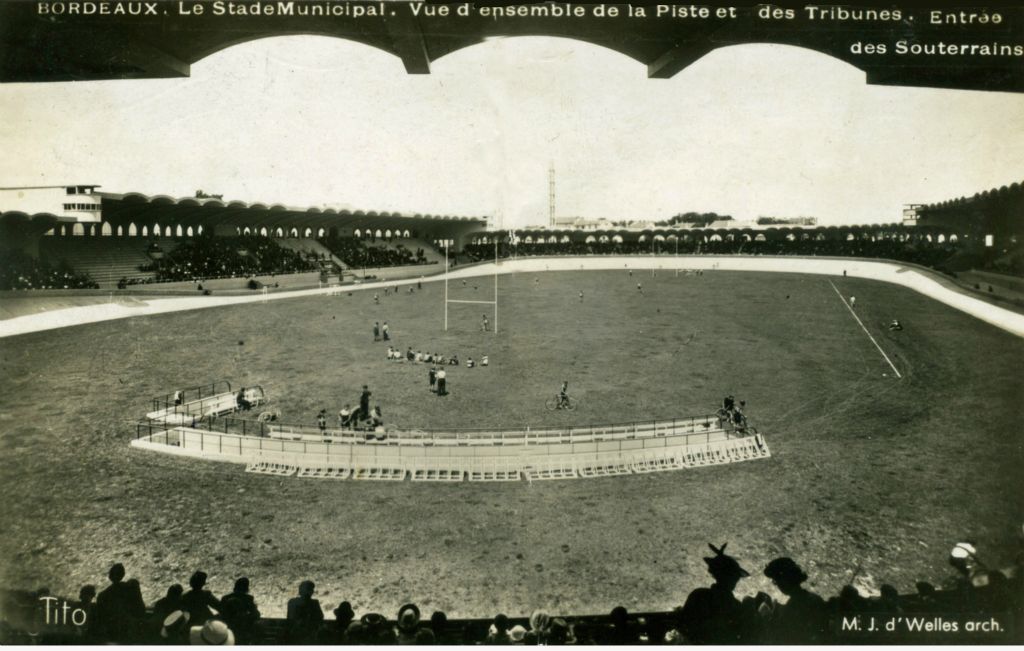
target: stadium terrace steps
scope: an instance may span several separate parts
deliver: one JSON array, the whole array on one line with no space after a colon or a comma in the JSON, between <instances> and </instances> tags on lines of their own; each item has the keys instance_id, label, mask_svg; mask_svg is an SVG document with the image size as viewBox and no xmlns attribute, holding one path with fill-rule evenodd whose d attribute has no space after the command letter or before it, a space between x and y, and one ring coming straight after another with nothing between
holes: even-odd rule
<instances>
[{"instance_id":1,"label":"stadium terrace steps","mask_svg":"<svg viewBox=\"0 0 1024 651\"><path fill-rule=\"evenodd\" d=\"M303 254L313 253L319 258L325 257L341 269L348 269L348 266L338 257L332 253L329 249L314 238L282 238L275 240L279 246Z\"/></svg>"},{"instance_id":2,"label":"stadium terrace steps","mask_svg":"<svg viewBox=\"0 0 1024 651\"><path fill-rule=\"evenodd\" d=\"M107 237L100 236L90 237L63 237L51 236L40 238L40 255L52 263L63 261L70 265L76 272L88 274L100 287L113 287L122 278L151 279L155 278L155 273L139 271L139 266L153 262L145 252L149 240L142 238ZM162 242L172 241L161 237Z\"/></svg>"}]
</instances>

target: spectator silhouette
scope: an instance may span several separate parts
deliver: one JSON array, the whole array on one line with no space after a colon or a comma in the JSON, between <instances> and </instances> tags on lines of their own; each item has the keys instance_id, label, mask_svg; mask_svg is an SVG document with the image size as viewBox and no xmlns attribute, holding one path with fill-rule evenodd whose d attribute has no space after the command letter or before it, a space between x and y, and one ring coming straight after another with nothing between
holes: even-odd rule
<instances>
[{"instance_id":1,"label":"spectator silhouette","mask_svg":"<svg viewBox=\"0 0 1024 651\"><path fill-rule=\"evenodd\" d=\"M358 623L354 623L350 628L350 630L358 625L358 636L356 640L351 639L350 633L350 643L357 644L388 645L392 645L396 643L394 632L383 615L376 613L368 613L363 615Z\"/></svg>"},{"instance_id":2,"label":"spectator silhouette","mask_svg":"<svg viewBox=\"0 0 1024 651\"><path fill-rule=\"evenodd\" d=\"M137 582L124 582L125 568L121 563L117 563L110 568L108 575L111 584L100 592L96 600L97 640L125 644L134 642L140 626L145 615L145 606Z\"/></svg>"},{"instance_id":3,"label":"spectator silhouette","mask_svg":"<svg viewBox=\"0 0 1024 651\"><path fill-rule=\"evenodd\" d=\"M97 592L94 585L85 585L80 588L78 601L75 604L75 608L81 609L85 614L85 621L84 625L78 628L77 632L84 644L92 638L91 630L95 617L96 607L95 600Z\"/></svg>"},{"instance_id":4,"label":"spectator silhouette","mask_svg":"<svg viewBox=\"0 0 1024 651\"><path fill-rule=\"evenodd\" d=\"M549 624L548 633L546 644L551 645L564 645L568 644L570 635L570 628L567 622L562 618L553 618Z\"/></svg>"},{"instance_id":5,"label":"spectator silhouette","mask_svg":"<svg viewBox=\"0 0 1024 651\"><path fill-rule=\"evenodd\" d=\"M197 571L190 577L189 584L191 589L183 594L180 601L181 609L189 613L189 623L194 628L201 627L221 609L221 604L211 592L205 589L207 574L202 571Z\"/></svg>"},{"instance_id":6,"label":"spectator silhouette","mask_svg":"<svg viewBox=\"0 0 1024 651\"><path fill-rule=\"evenodd\" d=\"M679 615L679 631L690 644L744 644L753 642L755 624L755 610L740 603L732 593L739 580L750 575L734 558L725 554L727 543L718 548L709 544L716 556L704 558L709 572L715 580L711 587L694 589L689 595Z\"/></svg>"},{"instance_id":7,"label":"spectator silhouette","mask_svg":"<svg viewBox=\"0 0 1024 651\"><path fill-rule=\"evenodd\" d=\"M161 630L164 625L164 620L172 613L181 609L181 599L183 592L183 587L179 584L174 584L168 588L166 595L155 602L152 607L152 617L156 630Z\"/></svg>"},{"instance_id":8,"label":"spectator silhouette","mask_svg":"<svg viewBox=\"0 0 1024 651\"><path fill-rule=\"evenodd\" d=\"M897 614L903 611L899 603L899 595L897 589L893 586L889 584L883 584L880 588L880 594L876 602L876 611L890 614Z\"/></svg>"},{"instance_id":9,"label":"spectator silhouette","mask_svg":"<svg viewBox=\"0 0 1024 651\"><path fill-rule=\"evenodd\" d=\"M824 644L827 632L827 611L824 600L819 596L806 590L802 585L808 577L795 561L787 557L773 559L766 567L764 573L788 599L786 603L775 608L768 627L768 642L782 644Z\"/></svg>"},{"instance_id":10,"label":"spectator silhouette","mask_svg":"<svg viewBox=\"0 0 1024 651\"><path fill-rule=\"evenodd\" d=\"M509 633L510 623L508 617L504 614L497 614L494 619L485 642L488 645L508 645L512 643Z\"/></svg>"},{"instance_id":11,"label":"spectator silhouette","mask_svg":"<svg viewBox=\"0 0 1024 651\"><path fill-rule=\"evenodd\" d=\"M451 635L448 629L448 619L446 614L442 611L436 611L432 613L430 620L430 629L436 644L457 644L459 641L449 639Z\"/></svg>"},{"instance_id":12,"label":"spectator silhouette","mask_svg":"<svg viewBox=\"0 0 1024 651\"><path fill-rule=\"evenodd\" d=\"M852 585L848 584L841 589L839 595L829 600L828 604L832 607L836 614L854 614L868 611L868 601L862 597L856 588Z\"/></svg>"},{"instance_id":13,"label":"spectator silhouette","mask_svg":"<svg viewBox=\"0 0 1024 651\"><path fill-rule=\"evenodd\" d=\"M639 640L639 634L635 627L630 623L627 609L622 606L617 606L611 612L609 618L611 623L607 626L601 644L622 645L638 644Z\"/></svg>"},{"instance_id":14,"label":"spectator silhouette","mask_svg":"<svg viewBox=\"0 0 1024 651\"><path fill-rule=\"evenodd\" d=\"M324 619L323 611L318 600L314 599L315 585L312 581L306 580L301 583L298 590L298 596L290 599L287 605L288 637L291 644L309 644L316 643L320 627Z\"/></svg>"},{"instance_id":15,"label":"spectator silhouette","mask_svg":"<svg viewBox=\"0 0 1024 651\"><path fill-rule=\"evenodd\" d=\"M261 617L253 597L249 592L250 583L248 577L242 577L236 580L232 592L224 596L221 600L221 617L234 633L239 644L248 644L254 641L257 623Z\"/></svg>"},{"instance_id":16,"label":"spectator silhouette","mask_svg":"<svg viewBox=\"0 0 1024 651\"><path fill-rule=\"evenodd\" d=\"M419 645L431 645L440 644L437 640L432 630L427 628L420 628L416 634L414 644Z\"/></svg>"},{"instance_id":17,"label":"spectator silhouette","mask_svg":"<svg viewBox=\"0 0 1024 651\"><path fill-rule=\"evenodd\" d=\"M347 636L347 632L354 619L355 614L349 601L342 601L339 605L333 612L335 617L337 642L341 644L348 643Z\"/></svg>"},{"instance_id":18,"label":"spectator silhouette","mask_svg":"<svg viewBox=\"0 0 1024 651\"><path fill-rule=\"evenodd\" d=\"M420 620L421 615L418 607L413 604L405 604L399 609L397 617L397 633L396 640L398 645L407 645L416 644L416 637L419 630Z\"/></svg>"}]
</instances>

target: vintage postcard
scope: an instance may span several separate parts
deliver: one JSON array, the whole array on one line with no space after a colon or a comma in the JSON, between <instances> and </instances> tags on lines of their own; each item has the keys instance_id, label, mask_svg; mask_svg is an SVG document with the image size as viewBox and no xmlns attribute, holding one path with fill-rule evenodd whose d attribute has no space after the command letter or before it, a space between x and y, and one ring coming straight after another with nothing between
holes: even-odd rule
<instances>
[{"instance_id":1,"label":"vintage postcard","mask_svg":"<svg viewBox=\"0 0 1024 651\"><path fill-rule=\"evenodd\" d=\"M340 0L44 1L0 1L0 295L0 641L11 644L976 644L1024 642L1024 509L1022 405L1024 381L1024 8L854 5L356 2Z\"/></svg>"}]
</instances>

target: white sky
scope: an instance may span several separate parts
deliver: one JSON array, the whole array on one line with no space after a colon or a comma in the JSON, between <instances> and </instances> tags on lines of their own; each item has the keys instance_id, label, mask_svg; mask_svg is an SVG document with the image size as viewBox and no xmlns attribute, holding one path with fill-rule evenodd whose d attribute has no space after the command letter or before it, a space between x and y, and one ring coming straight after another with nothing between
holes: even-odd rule
<instances>
[{"instance_id":1,"label":"white sky","mask_svg":"<svg viewBox=\"0 0 1024 651\"><path fill-rule=\"evenodd\" d=\"M0 186L99 183L106 191L191 196L197 188L233 199L305 206L329 204L359 209L462 215L502 215L505 227L547 223L548 162L557 168L557 215L617 219L665 219L681 211L717 212L748 220L760 215L817 217L823 225L899 221L902 203L942 201L1024 179L1024 94L867 86L862 72L824 55L787 46L749 45L717 50L669 80L647 79L644 66L618 53L577 41L546 38L497 39L462 50L433 63L431 76L407 75L399 59L366 46L324 37L298 36L263 40L231 48L193 65L191 79L0 85Z\"/></svg>"}]
</instances>

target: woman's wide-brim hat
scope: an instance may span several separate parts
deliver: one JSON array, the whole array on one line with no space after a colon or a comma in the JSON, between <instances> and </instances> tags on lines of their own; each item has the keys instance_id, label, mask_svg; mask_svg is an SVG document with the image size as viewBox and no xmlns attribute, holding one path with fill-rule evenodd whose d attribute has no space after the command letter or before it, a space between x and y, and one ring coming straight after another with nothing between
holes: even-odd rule
<instances>
[{"instance_id":1,"label":"woman's wide-brim hat","mask_svg":"<svg viewBox=\"0 0 1024 651\"><path fill-rule=\"evenodd\" d=\"M736 559L724 553L728 543L724 543L719 547L709 544L709 547L717 554L713 557L705 557L703 559L708 566L709 572L715 577L721 577L742 578L750 576L749 572L742 568Z\"/></svg>"},{"instance_id":2,"label":"woman's wide-brim hat","mask_svg":"<svg viewBox=\"0 0 1024 651\"><path fill-rule=\"evenodd\" d=\"M235 636L226 623L215 619L210 619L201 627L192 627L190 630L190 645L235 645Z\"/></svg>"}]
</instances>

